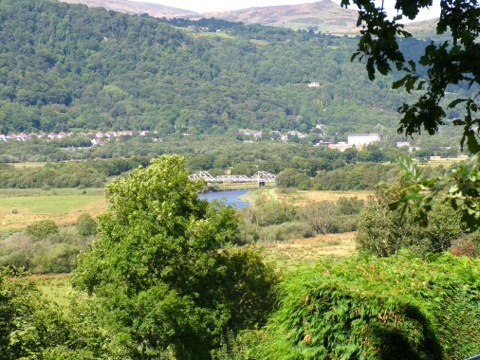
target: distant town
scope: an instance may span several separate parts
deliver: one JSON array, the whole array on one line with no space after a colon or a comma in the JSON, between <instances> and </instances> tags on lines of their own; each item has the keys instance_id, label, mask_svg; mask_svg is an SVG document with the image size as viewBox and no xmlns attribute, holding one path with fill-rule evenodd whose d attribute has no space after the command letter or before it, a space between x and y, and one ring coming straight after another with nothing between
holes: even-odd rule
<instances>
[{"instance_id":1,"label":"distant town","mask_svg":"<svg viewBox=\"0 0 480 360\"><path fill-rule=\"evenodd\" d=\"M89 138L93 145L100 145L115 138L119 138L127 136L145 136L150 133L156 134L156 131L144 130L132 131L134 130L122 130L120 131L108 131L104 132L100 131L75 132L61 132L57 133L51 132L47 134L43 132L37 133L31 133L27 134L22 132L17 134L13 133L7 134L0 134L0 141L8 141L12 140L17 141L27 141L33 139L31 138L56 140L74 136L87 137Z\"/></svg>"},{"instance_id":2,"label":"distant town","mask_svg":"<svg viewBox=\"0 0 480 360\"><path fill-rule=\"evenodd\" d=\"M37 133L20 133L0 134L0 141L27 141L34 138L56 140L71 137L88 137L93 145L102 145L114 139L117 140L126 136L146 136L150 134L156 135L158 131L144 130L120 130L118 131L91 131L47 133L43 132ZM343 151L354 146L360 147L380 141L380 136L374 132L369 134L349 134L347 142L318 141L314 146L325 146ZM267 136L272 140L283 142L291 141L292 137L303 139L307 138L309 134L304 133L294 130L283 133L277 130L270 130ZM238 134L244 137L244 142L250 142L261 139L264 135L263 131L257 130L239 129ZM319 124L314 128L320 131L325 128L325 124ZM161 141L163 139L153 136L153 141Z\"/></svg>"}]
</instances>

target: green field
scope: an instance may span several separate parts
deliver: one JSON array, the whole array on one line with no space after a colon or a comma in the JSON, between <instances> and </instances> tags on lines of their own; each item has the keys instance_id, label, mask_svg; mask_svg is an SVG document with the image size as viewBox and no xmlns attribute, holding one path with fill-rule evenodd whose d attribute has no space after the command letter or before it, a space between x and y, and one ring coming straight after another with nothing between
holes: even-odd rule
<instances>
[{"instance_id":1,"label":"green field","mask_svg":"<svg viewBox=\"0 0 480 360\"><path fill-rule=\"evenodd\" d=\"M309 190L305 191L293 189L282 189L275 187L270 187L266 187L260 188L241 196L241 199L255 205L258 202L282 202L296 206L302 206L310 202L331 201L335 202L342 197L356 197L366 201L373 193L373 191L327 191Z\"/></svg>"},{"instance_id":2,"label":"green field","mask_svg":"<svg viewBox=\"0 0 480 360\"><path fill-rule=\"evenodd\" d=\"M67 308L73 293L73 290L70 284L67 274L56 274L54 275L37 275L29 277L30 280L34 281L39 289L45 296L49 301L52 301L61 307Z\"/></svg>"},{"instance_id":3,"label":"green field","mask_svg":"<svg viewBox=\"0 0 480 360\"><path fill-rule=\"evenodd\" d=\"M53 220L59 225L73 224L81 213L88 213L94 217L105 210L106 206L105 200L103 195L104 189L62 189L38 190L2 189L0 192L0 232L4 232L24 228L35 221L44 220Z\"/></svg>"}]
</instances>

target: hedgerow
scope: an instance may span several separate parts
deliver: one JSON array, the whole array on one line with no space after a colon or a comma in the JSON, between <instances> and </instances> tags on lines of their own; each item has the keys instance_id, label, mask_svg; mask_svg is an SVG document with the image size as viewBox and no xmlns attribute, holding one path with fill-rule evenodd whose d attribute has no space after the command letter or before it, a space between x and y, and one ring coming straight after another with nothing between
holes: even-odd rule
<instances>
[{"instance_id":1,"label":"hedgerow","mask_svg":"<svg viewBox=\"0 0 480 360\"><path fill-rule=\"evenodd\" d=\"M265 331L266 341L262 341L258 348L260 358L265 359L438 359L462 359L477 352L480 347L480 261L446 254L427 260L416 258L407 253L387 258L353 258L336 262L325 260L310 268L299 271L281 285L279 308L271 317Z\"/></svg>"}]
</instances>

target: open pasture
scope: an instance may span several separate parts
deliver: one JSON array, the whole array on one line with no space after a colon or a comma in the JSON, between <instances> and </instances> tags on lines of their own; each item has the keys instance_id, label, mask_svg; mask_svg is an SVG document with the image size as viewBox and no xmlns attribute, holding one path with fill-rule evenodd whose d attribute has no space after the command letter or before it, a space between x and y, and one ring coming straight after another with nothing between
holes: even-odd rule
<instances>
[{"instance_id":1,"label":"open pasture","mask_svg":"<svg viewBox=\"0 0 480 360\"><path fill-rule=\"evenodd\" d=\"M282 189L274 187L264 187L246 194L240 198L253 204L269 202L269 201L276 202L282 202L296 206L303 206L311 202L330 201L335 202L342 197L356 197L366 202L369 196L373 195L373 191L328 191L310 190L304 191L293 189Z\"/></svg>"},{"instance_id":2,"label":"open pasture","mask_svg":"<svg viewBox=\"0 0 480 360\"><path fill-rule=\"evenodd\" d=\"M103 195L103 189L53 189L49 190L29 189L25 190L15 189L0 189L0 232L16 230L23 228L37 221L44 220L53 220L59 225L73 224L81 213L86 213L95 216L104 211L106 207L106 202Z\"/></svg>"},{"instance_id":3,"label":"open pasture","mask_svg":"<svg viewBox=\"0 0 480 360\"><path fill-rule=\"evenodd\" d=\"M432 167L443 166L444 168L448 168L455 163L468 160L468 156L466 155L462 155L458 157L446 158L445 158L438 156L431 156L426 163L422 164L418 161L417 164L421 167L429 166Z\"/></svg>"},{"instance_id":4,"label":"open pasture","mask_svg":"<svg viewBox=\"0 0 480 360\"><path fill-rule=\"evenodd\" d=\"M264 255L269 262L273 262L276 267L285 270L294 270L300 266L311 264L322 258L327 257L334 258L352 255L355 251L355 240L354 242L355 233L351 232L347 233L319 235L312 238L300 239L262 245Z\"/></svg>"}]
</instances>

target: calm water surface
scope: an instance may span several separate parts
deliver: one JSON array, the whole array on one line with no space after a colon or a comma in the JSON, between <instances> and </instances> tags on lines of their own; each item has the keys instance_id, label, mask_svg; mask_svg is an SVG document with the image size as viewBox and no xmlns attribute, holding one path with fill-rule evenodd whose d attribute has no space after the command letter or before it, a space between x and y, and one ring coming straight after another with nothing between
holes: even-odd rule
<instances>
[{"instance_id":1,"label":"calm water surface","mask_svg":"<svg viewBox=\"0 0 480 360\"><path fill-rule=\"evenodd\" d=\"M249 190L228 190L230 191L214 192L206 193L202 194L198 194L200 199L206 199L209 201L216 199L222 200L223 202L236 208L241 208L245 207L250 206L250 203L243 201L238 199L239 196L246 194Z\"/></svg>"}]
</instances>

